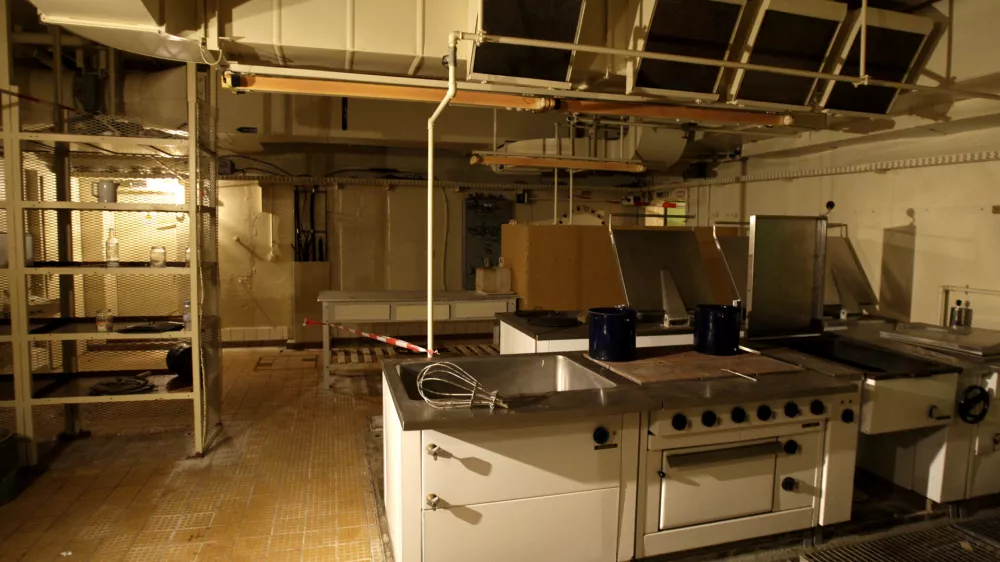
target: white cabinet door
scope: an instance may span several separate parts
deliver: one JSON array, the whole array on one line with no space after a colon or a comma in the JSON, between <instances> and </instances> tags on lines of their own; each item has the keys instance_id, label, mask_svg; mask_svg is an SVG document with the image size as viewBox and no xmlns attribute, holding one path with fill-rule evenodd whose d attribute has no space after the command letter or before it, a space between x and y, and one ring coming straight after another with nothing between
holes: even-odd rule
<instances>
[{"instance_id":1,"label":"white cabinet door","mask_svg":"<svg viewBox=\"0 0 1000 562\"><path fill-rule=\"evenodd\" d=\"M619 492L616 488L559 495L424 511L424 562L612 562L616 561Z\"/></svg>"},{"instance_id":2,"label":"white cabinet door","mask_svg":"<svg viewBox=\"0 0 1000 562\"><path fill-rule=\"evenodd\" d=\"M616 487L620 482L621 451L617 446L620 440L622 417L618 415L585 421L543 426L502 429L445 432L429 430L421 432L424 455L422 464L423 496L433 494L439 498L438 507L457 506ZM594 440L594 430L603 426L611 435L609 443L600 447ZM438 452L435 457L427 452L432 448Z\"/></svg>"},{"instance_id":3,"label":"white cabinet door","mask_svg":"<svg viewBox=\"0 0 1000 562\"><path fill-rule=\"evenodd\" d=\"M926 377L877 380L866 379L862 393L861 432L867 434L878 434L951 424L959 374L951 373Z\"/></svg>"},{"instance_id":4,"label":"white cabinet door","mask_svg":"<svg viewBox=\"0 0 1000 562\"><path fill-rule=\"evenodd\" d=\"M774 439L767 442L664 451L660 495L660 530L675 528L768 512L772 511L777 449L780 445Z\"/></svg>"}]
</instances>

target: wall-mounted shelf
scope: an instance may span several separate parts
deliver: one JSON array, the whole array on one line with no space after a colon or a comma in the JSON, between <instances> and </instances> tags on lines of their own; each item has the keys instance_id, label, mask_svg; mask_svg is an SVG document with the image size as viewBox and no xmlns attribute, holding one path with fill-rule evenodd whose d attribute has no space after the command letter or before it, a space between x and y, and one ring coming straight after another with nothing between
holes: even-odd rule
<instances>
[{"instance_id":1,"label":"wall-mounted shelf","mask_svg":"<svg viewBox=\"0 0 1000 562\"><path fill-rule=\"evenodd\" d=\"M36 263L36 267L25 267L24 272L28 275L149 275L188 275L192 269L182 266L155 267L132 265L126 265L123 261L121 266L115 267L97 266L84 263L68 266L48 266Z\"/></svg>"},{"instance_id":2,"label":"wall-mounted shelf","mask_svg":"<svg viewBox=\"0 0 1000 562\"><path fill-rule=\"evenodd\" d=\"M182 204L123 203L76 202L44 201L24 201L20 205L26 209L61 210L101 211L140 212L162 212L185 213L190 212L190 206Z\"/></svg>"}]
</instances>

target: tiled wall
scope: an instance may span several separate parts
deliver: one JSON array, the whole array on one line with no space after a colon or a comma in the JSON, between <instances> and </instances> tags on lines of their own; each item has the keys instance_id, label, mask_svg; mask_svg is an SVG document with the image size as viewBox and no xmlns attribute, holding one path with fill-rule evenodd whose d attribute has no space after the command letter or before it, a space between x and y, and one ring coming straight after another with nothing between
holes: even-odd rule
<instances>
[{"instance_id":1,"label":"tiled wall","mask_svg":"<svg viewBox=\"0 0 1000 562\"><path fill-rule=\"evenodd\" d=\"M222 337L224 342L249 341L286 341L290 336L291 328L287 326L279 327L248 327L226 328L222 328Z\"/></svg>"}]
</instances>

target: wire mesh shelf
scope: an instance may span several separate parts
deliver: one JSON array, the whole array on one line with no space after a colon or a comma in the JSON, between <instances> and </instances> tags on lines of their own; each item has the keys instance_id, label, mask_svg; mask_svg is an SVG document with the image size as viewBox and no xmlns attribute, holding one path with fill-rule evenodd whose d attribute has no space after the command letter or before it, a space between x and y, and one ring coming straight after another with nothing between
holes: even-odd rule
<instances>
[{"instance_id":1,"label":"wire mesh shelf","mask_svg":"<svg viewBox=\"0 0 1000 562\"><path fill-rule=\"evenodd\" d=\"M66 107L61 109L50 101L37 100L21 97L18 102L21 131L33 133L59 133L116 138L169 139L187 140L188 134L185 123L186 115L176 117L142 118L134 116L112 116L86 113ZM57 119L63 119L62 127L57 126Z\"/></svg>"}]
</instances>

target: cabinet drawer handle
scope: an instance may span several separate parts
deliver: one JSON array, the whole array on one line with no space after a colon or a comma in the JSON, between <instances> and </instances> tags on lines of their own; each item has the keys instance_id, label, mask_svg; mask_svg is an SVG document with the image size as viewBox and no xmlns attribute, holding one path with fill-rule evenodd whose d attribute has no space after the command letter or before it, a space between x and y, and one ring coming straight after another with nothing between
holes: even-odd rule
<instances>
[{"instance_id":1,"label":"cabinet drawer handle","mask_svg":"<svg viewBox=\"0 0 1000 562\"><path fill-rule=\"evenodd\" d=\"M426 452L430 455L436 460L439 453L441 449L435 444L429 444L426 448Z\"/></svg>"},{"instance_id":2,"label":"cabinet drawer handle","mask_svg":"<svg viewBox=\"0 0 1000 562\"><path fill-rule=\"evenodd\" d=\"M439 502L440 502L440 498L434 494L428 494L426 498L426 503L432 510L436 510Z\"/></svg>"}]
</instances>

